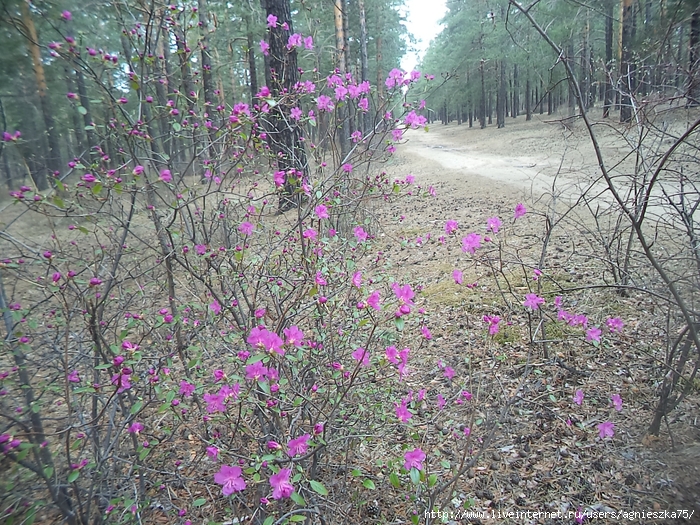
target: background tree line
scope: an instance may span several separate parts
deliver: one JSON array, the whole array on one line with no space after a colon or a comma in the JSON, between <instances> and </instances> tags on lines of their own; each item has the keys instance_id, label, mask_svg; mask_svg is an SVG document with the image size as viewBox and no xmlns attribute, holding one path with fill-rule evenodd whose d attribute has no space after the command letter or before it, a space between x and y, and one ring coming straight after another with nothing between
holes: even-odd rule
<instances>
[{"instance_id":1,"label":"background tree line","mask_svg":"<svg viewBox=\"0 0 700 525\"><path fill-rule=\"evenodd\" d=\"M204 171L201 161L217 155L217 127L236 103L256 104L259 90L270 81L270 53L261 46L267 36L267 14L284 5L290 11L294 31L312 37L312 43L299 49L298 71L316 71L327 74L335 69L381 86L389 70L397 67L406 47L406 32L399 9L404 1L357 0L258 2L199 0L175 4L141 1L98 3L87 2L3 0L0 33L0 126L3 132L0 169L8 189L32 179L39 190L47 189L51 177L65 177L75 164L118 166L121 159L117 127L129 126L133 134L142 136L160 163L182 171ZM371 124L358 122L353 113L340 131L345 146L350 130ZM319 120L319 130L308 129L311 139L322 137L330 122Z\"/></svg>"},{"instance_id":2,"label":"background tree line","mask_svg":"<svg viewBox=\"0 0 700 525\"><path fill-rule=\"evenodd\" d=\"M529 121L533 112L551 114L561 109L573 116L577 111L574 93L567 80L564 61L570 64L580 83L586 109L594 106L601 108L605 117L617 111L622 122L631 120L635 108L645 100L663 98L678 104L697 105L699 100L698 81L698 66L700 35L700 9L696 0L593 0L589 2L548 1L525 5L564 52L559 56L554 56L548 44L541 39L527 19L506 0L448 0L443 32L430 45L421 67L432 72L440 72L447 81L428 98L428 105L434 109L431 118L475 122L482 127L492 123L494 116L499 127L505 126L507 116L514 117L524 114Z\"/></svg>"}]
</instances>

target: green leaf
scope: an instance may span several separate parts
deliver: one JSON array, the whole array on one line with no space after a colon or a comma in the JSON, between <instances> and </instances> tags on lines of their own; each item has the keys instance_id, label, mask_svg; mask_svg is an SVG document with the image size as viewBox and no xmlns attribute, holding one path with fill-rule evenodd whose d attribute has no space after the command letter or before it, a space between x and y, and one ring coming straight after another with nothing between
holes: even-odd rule
<instances>
[{"instance_id":1,"label":"green leaf","mask_svg":"<svg viewBox=\"0 0 700 525\"><path fill-rule=\"evenodd\" d=\"M274 516L268 516L263 523L263 525L272 525L274 522Z\"/></svg>"},{"instance_id":2,"label":"green leaf","mask_svg":"<svg viewBox=\"0 0 700 525\"><path fill-rule=\"evenodd\" d=\"M373 481L369 479L365 479L363 482L363 486L368 489L371 490L377 489Z\"/></svg>"},{"instance_id":3,"label":"green leaf","mask_svg":"<svg viewBox=\"0 0 700 525\"><path fill-rule=\"evenodd\" d=\"M412 483L417 485L420 481L420 471L414 467L412 467L410 471L410 478Z\"/></svg>"},{"instance_id":4,"label":"green leaf","mask_svg":"<svg viewBox=\"0 0 700 525\"><path fill-rule=\"evenodd\" d=\"M305 516L298 514L293 516L288 520L291 522L301 522L306 521L306 516Z\"/></svg>"},{"instance_id":5,"label":"green leaf","mask_svg":"<svg viewBox=\"0 0 700 525\"><path fill-rule=\"evenodd\" d=\"M181 129L181 125L177 122L173 122L172 126L173 128L176 132L180 132L182 128Z\"/></svg>"},{"instance_id":6,"label":"green leaf","mask_svg":"<svg viewBox=\"0 0 700 525\"><path fill-rule=\"evenodd\" d=\"M103 186L101 183L96 183L92 188L91 190L93 194L94 195L98 195L100 192Z\"/></svg>"},{"instance_id":7,"label":"green leaf","mask_svg":"<svg viewBox=\"0 0 700 525\"><path fill-rule=\"evenodd\" d=\"M205 504L208 501L204 498L198 498L191 504L195 507L199 507Z\"/></svg>"},{"instance_id":8,"label":"green leaf","mask_svg":"<svg viewBox=\"0 0 700 525\"><path fill-rule=\"evenodd\" d=\"M317 481L311 479L310 484L310 485L313 490L319 494L323 496L327 496L328 495L328 491L323 484Z\"/></svg>"},{"instance_id":9,"label":"green leaf","mask_svg":"<svg viewBox=\"0 0 700 525\"><path fill-rule=\"evenodd\" d=\"M389 477L389 480L391 484L394 488L400 488L401 484L400 480L396 472L392 472Z\"/></svg>"},{"instance_id":10,"label":"green leaf","mask_svg":"<svg viewBox=\"0 0 700 525\"><path fill-rule=\"evenodd\" d=\"M435 474L431 474L428 478L428 487L432 488L437 482L437 475Z\"/></svg>"},{"instance_id":11,"label":"green leaf","mask_svg":"<svg viewBox=\"0 0 700 525\"><path fill-rule=\"evenodd\" d=\"M54 471L53 467L45 467L43 471L45 477L47 478L51 478L53 475Z\"/></svg>"},{"instance_id":12,"label":"green leaf","mask_svg":"<svg viewBox=\"0 0 700 525\"><path fill-rule=\"evenodd\" d=\"M362 475L362 472L358 469L354 469L351 471L351 475L355 477Z\"/></svg>"},{"instance_id":13,"label":"green leaf","mask_svg":"<svg viewBox=\"0 0 700 525\"><path fill-rule=\"evenodd\" d=\"M89 131L90 130L94 130L95 128L94 126L90 125L86 126L85 125L84 129Z\"/></svg>"},{"instance_id":14,"label":"green leaf","mask_svg":"<svg viewBox=\"0 0 700 525\"><path fill-rule=\"evenodd\" d=\"M80 474L79 470L75 469L76 470L72 470L68 476L67 480L70 484L71 483L75 482L78 478Z\"/></svg>"},{"instance_id":15,"label":"green leaf","mask_svg":"<svg viewBox=\"0 0 700 525\"><path fill-rule=\"evenodd\" d=\"M130 410L130 414L134 415L140 411L142 409L143 405L143 401L139 400L132 406Z\"/></svg>"},{"instance_id":16,"label":"green leaf","mask_svg":"<svg viewBox=\"0 0 700 525\"><path fill-rule=\"evenodd\" d=\"M305 500L304 499L301 495L296 492L292 492L291 498L297 505L301 506L305 506L306 504Z\"/></svg>"},{"instance_id":17,"label":"green leaf","mask_svg":"<svg viewBox=\"0 0 700 525\"><path fill-rule=\"evenodd\" d=\"M53 199L52 199L54 204L58 207L61 208L65 208L65 205L63 199L61 199L58 195L54 195Z\"/></svg>"},{"instance_id":18,"label":"green leaf","mask_svg":"<svg viewBox=\"0 0 700 525\"><path fill-rule=\"evenodd\" d=\"M395 324L398 331L402 331L404 327L405 323L403 317L397 317L399 318L395 318Z\"/></svg>"},{"instance_id":19,"label":"green leaf","mask_svg":"<svg viewBox=\"0 0 700 525\"><path fill-rule=\"evenodd\" d=\"M78 112L82 115L86 115L87 113L87 112L86 108L82 106L78 106L77 108Z\"/></svg>"}]
</instances>

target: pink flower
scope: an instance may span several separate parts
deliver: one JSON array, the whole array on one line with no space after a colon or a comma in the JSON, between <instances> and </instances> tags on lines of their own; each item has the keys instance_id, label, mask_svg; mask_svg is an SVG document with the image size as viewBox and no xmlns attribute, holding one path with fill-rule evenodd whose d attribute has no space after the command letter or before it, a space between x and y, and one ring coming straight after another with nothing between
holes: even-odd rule
<instances>
[{"instance_id":1,"label":"pink flower","mask_svg":"<svg viewBox=\"0 0 700 525\"><path fill-rule=\"evenodd\" d=\"M273 14L271 14L267 16L267 27L271 28L276 27L278 19L278 17Z\"/></svg>"},{"instance_id":2,"label":"pink flower","mask_svg":"<svg viewBox=\"0 0 700 525\"><path fill-rule=\"evenodd\" d=\"M313 50L313 38L312 36L308 36L304 38L304 45L305 49L309 50Z\"/></svg>"},{"instance_id":3,"label":"pink flower","mask_svg":"<svg viewBox=\"0 0 700 525\"><path fill-rule=\"evenodd\" d=\"M184 396L185 397L191 397L195 390L195 385L191 384L185 380L181 380L180 385L179 394Z\"/></svg>"},{"instance_id":4,"label":"pink flower","mask_svg":"<svg viewBox=\"0 0 700 525\"><path fill-rule=\"evenodd\" d=\"M302 331L295 325L288 328L284 329L284 334L286 339L285 344L291 346L298 347L302 345L304 336Z\"/></svg>"},{"instance_id":5,"label":"pink flower","mask_svg":"<svg viewBox=\"0 0 700 525\"><path fill-rule=\"evenodd\" d=\"M449 235L458 229L458 222L455 220L447 220L446 224L445 225L445 231L447 235Z\"/></svg>"},{"instance_id":6,"label":"pink flower","mask_svg":"<svg viewBox=\"0 0 700 525\"><path fill-rule=\"evenodd\" d=\"M618 333L622 331L624 324L622 320L618 316L613 318L609 318L606 323L611 333Z\"/></svg>"},{"instance_id":7,"label":"pink flower","mask_svg":"<svg viewBox=\"0 0 700 525\"><path fill-rule=\"evenodd\" d=\"M283 342L279 336L276 333L268 331L264 326L259 326L252 329L246 341L252 346L258 347L268 352L274 352L280 355L284 355L284 349L282 348Z\"/></svg>"},{"instance_id":8,"label":"pink flower","mask_svg":"<svg viewBox=\"0 0 700 525\"><path fill-rule=\"evenodd\" d=\"M254 230L254 226L251 222L245 221L239 225L239 231L244 235L248 236L252 234Z\"/></svg>"},{"instance_id":9,"label":"pink flower","mask_svg":"<svg viewBox=\"0 0 700 525\"><path fill-rule=\"evenodd\" d=\"M425 339L430 340L432 339L432 335L430 331L427 326L422 326L421 328L421 332Z\"/></svg>"},{"instance_id":10,"label":"pink flower","mask_svg":"<svg viewBox=\"0 0 700 525\"><path fill-rule=\"evenodd\" d=\"M595 342L600 342L600 338L602 333L601 329L597 327L592 327L586 331L586 341Z\"/></svg>"},{"instance_id":11,"label":"pink flower","mask_svg":"<svg viewBox=\"0 0 700 525\"><path fill-rule=\"evenodd\" d=\"M401 422L405 423L412 417L412 413L407 409L407 403L406 399L402 399L401 404L395 404L396 408L396 416Z\"/></svg>"},{"instance_id":12,"label":"pink flower","mask_svg":"<svg viewBox=\"0 0 700 525\"><path fill-rule=\"evenodd\" d=\"M287 452L290 457L294 457L300 455L302 455L306 453L308 449L308 442L310 438L310 434L305 434L297 438L290 440L287 445L288 450Z\"/></svg>"},{"instance_id":13,"label":"pink flower","mask_svg":"<svg viewBox=\"0 0 700 525\"><path fill-rule=\"evenodd\" d=\"M361 286L362 280L362 276L361 272L358 271L353 274L351 281L353 285L354 286L359 289Z\"/></svg>"},{"instance_id":14,"label":"pink flower","mask_svg":"<svg viewBox=\"0 0 700 525\"><path fill-rule=\"evenodd\" d=\"M530 309L534 311L538 309L540 305L544 304L545 302L544 298L540 297L533 293L528 293L524 302L523 301L523 306Z\"/></svg>"},{"instance_id":15,"label":"pink flower","mask_svg":"<svg viewBox=\"0 0 700 525\"><path fill-rule=\"evenodd\" d=\"M215 315L219 315L220 314L222 309L220 303L219 305L218 301L214 300L213 302L209 304L209 308Z\"/></svg>"},{"instance_id":16,"label":"pink flower","mask_svg":"<svg viewBox=\"0 0 700 525\"><path fill-rule=\"evenodd\" d=\"M61 14L61 18L66 21L71 21L72 19L72 15L70 11L66 10L64 10Z\"/></svg>"},{"instance_id":17,"label":"pink flower","mask_svg":"<svg viewBox=\"0 0 700 525\"><path fill-rule=\"evenodd\" d=\"M365 367L370 365L370 358L369 351L365 350L364 348L358 347L351 355L355 360L361 363L361 366Z\"/></svg>"},{"instance_id":18,"label":"pink flower","mask_svg":"<svg viewBox=\"0 0 700 525\"><path fill-rule=\"evenodd\" d=\"M496 217L492 217L487 220L487 229L492 231L495 235L498 233L500 228L502 225L502 223L499 217L495 216Z\"/></svg>"},{"instance_id":19,"label":"pink flower","mask_svg":"<svg viewBox=\"0 0 700 525\"><path fill-rule=\"evenodd\" d=\"M213 413L220 412L225 413L226 411L225 400L226 402L225 396L220 393L212 394L207 393L203 395L203 399L207 404L206 408L208 413Z\"/></svg>"},{"instance_id":20,"label":"pink flower","mask_svg":"<svg viewBox=\"0 0 700 525\"><path fill-rule=\"evenodd\" d=\"M117 393L122 393L131 387L129 376L130 374L124 372L129 369L123 369L123 371L119 373L113 375L111 379L111 384L118 386Z\"/></svg>"},{"instance_id":21,"label":"pink flower","mask_svg":"<svg viewBox=\"0 0 700 525\"><path fill-rule=\"evenodd\" d=\"M489 335L496 335L499 331L499 324L501 320L499 316L492 316L484 315L482 318L484 322L488 324Z\"/></svg>"},{"instance_id":22,"label":"pink flower","mask_svg":"<svg viewBox=\"0 0 700 525\"><path fill-rule=\"evenodd\" d=\"M581 406L584 398L584 393L581 389L577 389L573 397L573 400L577 405Z\"/></svg>"},{"instance_id":23,"label":"pink flower","mask_svg":"<svg viewBox=\"0 0 700 525\"><path fill-rule=\"evenodd\" d=\"M445 377L446 377L450 380L454 379L455 372L453 368L449 366L445 366L443 372Z\"/></svg>"},{"instance_id":24,"label":"pink flower","mask_svg":"<svg viewBox=\"0 0 700 525\"><path fill-rule=\"evenodd\" d=\"M144 430L144 426L139 422L133 422L128 428L128 432L134 434L139 435L140 432Z\"/></svg>"},{"instance_id":25,"label":"pink flower","mask_svg":"<svg viewBox=\"0 0 700 525\"><path fill-rule=\"evenodd\" d=\"M281 187L285 182L285 172L283 171L278 171L274 173L274 182L277 187Z\"/></svg>"},{"instance_id":26,"label":"pink flower","mask_svg":"<svg viewBox=\"0 0 700 525\"><path fill-rule=\"evenodd\" d=\"M287 46L286 44L287 49L291 49L295 47L300 47L302 44L302 38L300 34L299 33L295 33L289 36Z\"/></svg>"},{"instance_id":27,"label":"pink flower","mask_svg":"<svg viewBox=\"0 0 700 525\"><path fill-rule=\"evenodd\" d=\"M380 302L380 293L378 290L374 290L368 297L366 301L368 305L376 311L378 311L381 309Z\"/></svg>"},{"instance_id":28,"label":"pink flower","mask_svg":"<svg viewBox=\"0 0 700 525\"><path fill-rule=\"evenodd\" d=\"M366 231L361 227L363 226L355 226L357 227L353 228L353 232L358 242L364 242L368 239L368 235Z\"/></svg>"},{"instance_id":29,"label":"pink flower","mask_svg":"<svg viewBox=\"0 0 700 525\"><path fill-rule=\"evenodd\" d=\"M162 181L167 183L172 181L172 177L171 173L168 169L164 169L160 171L159 179Z\"/></svg>"},{"instance_id":30,"label":"pink flower","mask_svg":"<svg viewBox=\"0 0 700 525\"><path fill-rule=\"evenodd\" d=\"M399 362L398 355L400 354L395 346L388 346L390 347L386 347L385 352L386 357L388 361L394 364L398 364Z\"/></svg>"},{"instance_id":31,"label":"pink flower","mask_svg":"<svg viewBox=\"0 0 700 525\"><path fill-rule=\"evenodd\" d=\"M437 405L439 410L442 410L446 404L446 401L444 397L440 394L438 394L437 397Z\"/></svg>"},{"instance_id":32,"label":"pink flower","mask_svg":"<svg viewBox=\"0 0 700 525\"><path fill-rule=\"evenodd\" d=\"M215 483L222 485L222 492L224 496L228 496L236 492L240 492L246 488L246 483L242 476L242 469L237 466L222 465L219 471L214 476Z\"/></svg>"},{"instance_id":33,"label":"pink flower","mask_svg":"<svg viewBox=\"0 0 700 525\"><path fill-rule=\"evenodd\" d=\"M623 402L621 396L617 394L613 394L611 397L611 400L616 411L621 411L622 409Z\"/></svg>"},{"instance_id":34,"label":"pink flower","mask_svg":"<svg viewBox=\"0 0 700 525\"><path fill-rule=\"evenodd\" d=\"M215 446L208 446L206 449L206 453L209 458L213 461L215 461L218 459L219 449Z\"/></svg>"},{"instance_id":35,"label":"pink flower","mask_svg":"<svg viewBox=\"0 0 700 525\"><path fill-rule=\"evenodd\" d=\"M407 451L404 455L404 461L405 459L404 468L409 471L411 468L415 468L418 470L422 470L423 467L422 462L426 459L426 455L420 448L416 448L412 451Z\"/></svg>"},{"instance_id":36,"label":"pink flower","mask_svg":"<svg viewBox=\"0 0 700 525\"><path fill-rule=\"evenodd\" d=\"M514 219L518 219L524 216L527 212L526 208L525 207L522 203L520 203L516 205L514 212Z\"/></svg>"},{"instance_id":37,"label":"pink flower","mask_svg":"<svg viewBox=\"0 0 700 525\"><path fill-rule=\"evenodd\" d=\"M332 101L329 97L325 95L321 95L316 100L319 111L323 111L330 112L334 110L334 105Z\"/></svg>"},{"instance_id":38,"label":"pink flower","mask_svg":"<svg viewBox=\"0 0 700 525\"><path fill-rule=\"evenodd\" d=\"M462 239L462 252L474 254L476 250L480 248L482 239L481 235L475 233L471 233Z\"/></svg>"},{"instance_id":39,"label":"pink flower","mask_svg":"<svg viewBox=\"0 0 700 525\"><path fill-rule=\"evenodd\" d=\"M264 56L268 56L269 54L269 45L265 40L261 40L259 43L260 48L261 52Z\"/></svg>"},{"instance_id":40,"label":"pink flower","mask_svg":"<svg viewBox=\"0 0 700 525\"><path fill-rule=\"evenodd\" d=\"M463 272L457 269L455 269L452 274L454 280L456 284L461 285L463 281Z\"/></svg>"},{"instance_id":41,"label":"pink flower","mask_svg":"<svg viewBox=\"0 0 700 525\"><path fill-rule=\"evenodd\" d=\"M596 425L599 432L600 439L611 438L614 436L614 423L610 422L611 421L607 421Z\"/></svg>"},{"instance_id":42,"label":"pink flower","mask_svg":"<svg viewBox=\"0 0 700 525\"><path fill-rule=\"evenodd\" d=\"M321 204L317 206L316 206L314 210L315 213L318 219L328 219L329 217L328 209L325 205Z\"/></svg>"},{"instance_id":43,"label":"pink flower","mask_svg":"<svg viewBox=\"0 0 700 525\"><path fill-rule=\"evenodd\" d=\"M245 370L246 374L246 379L250 380L259 381L263 380L267 377L269 370L262 364L261 360L257 362L246 366Z\"/></svg>"},{"instance_id":44,"label":"pink flower","mask_svg":"<svg viewBox=\"0 0 700 525\"><path fill-rule=\"evenodd\" d=\"M358 103L358 107L361 111L366 112L369 110L369 102L367 98L362 98Z\"/></svg>"},{"instance_id":45,"label":"pink flower","mask_svg":"<svg viewBox=\"0 0 700 525\"><path fill-rule=\"evenodd\" d=\"M68 382L77 383L78 383L82 380L80 378L77 370L73 370L68 374L66 378Z\"/></svg>"},{"instance_id":46,"label":"pink flower","mask_svg":"<svg viewBox=\"0 0 700 525\"><path fill-rule=\"evenodd\" d=\"M269 479L270 484L273 489L272 499L276 499L289 498L294 491L294 487L290 482L291 469L282 469L276 474L272 475Z\"/></svg>"}]
</instances>

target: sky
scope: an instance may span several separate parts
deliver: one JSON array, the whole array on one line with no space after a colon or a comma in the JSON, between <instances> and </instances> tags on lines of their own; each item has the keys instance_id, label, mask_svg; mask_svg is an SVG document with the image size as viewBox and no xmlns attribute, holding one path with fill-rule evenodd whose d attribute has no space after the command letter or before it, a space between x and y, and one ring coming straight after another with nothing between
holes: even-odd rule
<instances>
[{"instance_id":1,"label":"sky","mask_svg":"<svg viewBox=\"0 0 700 525\"><path fill-rule=\"evenodd\" d=\"M402 68L409 71L415 67L427 48L430 42L440 31L439 20L444 16L446 9L445 4L445 0L406 0L405 4L407 9L407 20L406 24L409 32L413 34L418 41L415 46L418 51L407 53L402 60Z\"/></svg>"}]
</instances>

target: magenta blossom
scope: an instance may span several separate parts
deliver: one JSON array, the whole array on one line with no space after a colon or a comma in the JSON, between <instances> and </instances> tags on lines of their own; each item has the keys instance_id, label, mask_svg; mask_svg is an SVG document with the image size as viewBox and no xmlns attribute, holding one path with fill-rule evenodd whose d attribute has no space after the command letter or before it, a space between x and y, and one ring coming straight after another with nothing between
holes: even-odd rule
<instances>
[{"instance_id":1,"label":"magenta blossom","mask_svg":"<svg viewBox=\"0 0 700 525\"><path fill-rule=\"evenodd\" d=\"M288 328L284 329L284 334L286 339L285 344L291 346L298 347L302 345L304 336L302 331L295 325Z\"/></svg>"},{"instance_id":2,"label":"magenta blossom","mask_svg":"<svg viewBox=\"0 0 700 525\"><path fill-rule=\"evenodd\" d=\"M276 474L272 475L269 479L270 484L273 490L272 498L275 499L289 498L294 491L294 488L290 481L291 469L286 468L281 470Z\"/></svg>"},{"instance_id":3,"label":"magenta blossom","mask_svg":"<svg viewBox=\"0 0 700 525\"><path fill-rule=\"evenodd\" d=\"M596 425L599 432L599 436L601 439L610 438L614 437L614 423L610 422L611 421L607 421Z\"/></svg>"},{"instance_id":4,"label":"magenta blossom","mask_svg":"<svg viewBox=\"0 0 700 525\"><path fill-rule=\"evenodd\" d=\"M66 378L68 382L79 383L81 380L79 376L79 374L77 370L73 370L68 374Z\"/></svg>"},{"instance_id":5,"label":"magenta blossom","mask_svg":"<svg viewBox=\"0 0 700 525\"><path fill-rule=\"evenodd\" d=\"M462 239L462 252L474 254L476 250L480 248L482 239L481 235L475 233L471 233Z\"/></svg>"},{"instance_id":6,"label":"magenta blossom","mask_svg":"<svg viewBox=\"0 0 700 525\"><path fill-rule=\"evenodd\" d=\"M405 423L412 418L412 413L408 410L407 405L407 400L402 398L401 404L395 404L396 408L396 416L401 422Z\"/></svg>"},{"instance_id":7,"label":"magenta blossom","mask_svg":"<svg viewBox=\"0 0 700 525\"><path fill-rule=\"evenodd\" d=\"M618 394L612 394L611 399L612 403L616 411L618 411L618 412L622 410L623 402L621 396Z\"/></svg>"},{"instance_id":8,"label":"magenta blossom","mask_svg":"<svg viewBox=\"0 0 700 525\"><path fill-rule=\"evenodd\" d=\"M447 220L447 221L445 225L445 229L446 235L449 235L458 229L458 222L455 220Z\"/></svg>"},{"instance_id":9,"label":"magenta blossom","mask_svg":"<svg viewBox=\"0 0 700 525\"><path fill-rule=\"evenodd\" d=\"M141 431L145 430L144 429L144 426L139 422L133 422L128 428L128 432L134 434L139 435Z\"/></svg>"},{"instance_id":10,"label":"magenta blossom","mask_svg":"<svg viewBox=\"0 0 700 525\"><path fill-rule=\"evenodd\" d=\"M369 351L363 348L359 347L351 354L356 361L360 362L361 366L365 367L370 365L370 356Z\"/></svg>"},{"instance_id":11,"label":"magenta blossom","mask_svg":"<svg viewBox=\"0 0 700 525\"><path fill-rule=\"evenodd\" d=\"M247 221L245 221L240 224L238 229L243 235L248 236L249 236L253 233L254 229L254 225Z\"/></svg>"},{"instance_id":12,"label":"magenta blossom","mask_svg":"<svg viewBox=\"0 0 700 525\"><path fill-rule=\"evenodd\" d=\"M378 290L374 290L368 297L366 301L369 306L378 312L381 308L380 303L380 293Z\"/></svg>"},{"instance_id":13,"label":"magenta blossom","mask_svg":"<svg viewBox=\"0 0 700 525\"><path fill-rule=\"evenodd\" d=\"M525 207L522 203L520 203L516 205L514 212L514 219L518 219L524 216L527 212L526 208Z\"/></svg>"},{"instance_id":14,"label":"magenta blossom","mask_svg":"<svg viewBox=\"0 0 700 525\"><path fill-rule=\"evenodd\" d=\"M593 328L589 328L586 332L586 341L595 342L600 342L600 338L602 333L601 329L597 327L591 327Z\"/></svg>"},{"instance_id":15,"label":"magenta blossom","mask_svg":"<svg viewBox=\"0 0 700 525\"><path fill-rule=\"evenodd\" d=\"M461 270L455 269L452 274L454 280L457 285L461 285L463 281L463 273Z\"/></svg>"},{"instance_id":16,"label":"magenta blossom","mask_svg":"<svg viewBox=\"0 0 700 525\"><path fill-rule=\"evenodd\" d=\"M309 434L305 434L297 438L290 440L287 444L288 451L287 452L290 457L293 457L305 454L309 447L308 442L311 436Z\"/></svg>"},{"instance_id":17,"label":"magenta blossom","mask_svg":"<svg viewBox=\"0 0 700 525\"><path fill-rule=\"evenodd\" d=\"M624 324L622 320L618 316L613 318L609 318L606 322L607 328L613 333L618 333L622 331Z\"/></svg>"},{"instance_id":18,"label":"magenta blossom","mask_svg":"<svg viewBox=\"0 0 700 525\"><path fill-rule=\"evenodd\" d=\"M492 231L495 235L496 234L498 233L502 225L502 222L499 217L495 216L496 217L492 217L487 220L487 229Z\"/></svg>"},{"instance_id":19,"label":"magenta blossom","mask_svg":"<svg viewBox=\"0 0 700 525\"><path fill-rule=\"evenodd\" d=\"M314 210L315 213L318 219L328 219L329 217L328 209L325 205L321 204L317 206L316 206Z\"/></svg>"},{"instance_id":20,"label":"magenta blossom","mask_svg":"<svg viewBox=\"0 0 700 525\"><path fill-rule=\"evenodd\" d=\"M501 322L501 318L498 316L493 316L483 315L483 321L488 324L489 335L496 335L499 331L499 323Z\"/></svg>"},{"instance_id":21,"label":"magenta blossom","mask_svg":"<svg viewBox=\"0 0 700 525\"><path fill-rule=\"evenodd\" d=\"M538 310L539 306L545 304L545 298L540 297L533 293L527 293L526 296L524 303L523 301L523 306L532 310Z\"/></svg>"},{"instance_id":22,"label":"magenta blossom","mask_svg":"<svg viewBox=\"0 0 700 525\"><path fill-rule=\"evenodd\" d=\"M584 398L584 393L581 389L577 389L573 397L573 401L578 405L581 406Z\"/></svg>"},{"instance_id":23,"label":"magenta blossom","mask_svg":"<svg viewBox=\"0 0 700 525\"><path fill-rule=\"evenodd\" d=\"M357 226L353 228L353 232L358 242L364 242L368 239L368 235L366 231L364 230L362 226Z\"/></svg>"},{"instance_id":24,"label":"magenta blossom","mask_svg":"<svg viewBox=\"0 0 700 525\"><path fill-rule=\"evenodd\" d=\"M252 329L247 340L248 344L255 347L258 347L270 353L274 352L280 355L284 355L283 342L281 338L276 333L268 331L264 326L259 326Z\"/></svg>"},{"instance_id":25,"label":"magenta blossom","mask_svg":"<svg viewBox=\"0 0 700 525\"><path fill-rule=\"evenodd\" d=\"M218 484L222 485L222 492L225 497L237 492L243 491L246 487L246 483L242 476L242 469L237 466L222 465L219 471L214 476L214 481Z\"/></svg>"},{"instance_id":26,"label":"magenta blossom","mask_svg":"<svg viewBox=\"0 0 700 525\"><path fill-rule=\"evenodd\" d=\"M422 462L426 459L426 455L420 448L416 448L412 451L407 451L404 455L404 468L409 471L411 468L415 468L418 470L422 470L423 467Z\"/></svg>"}]
</instances>

